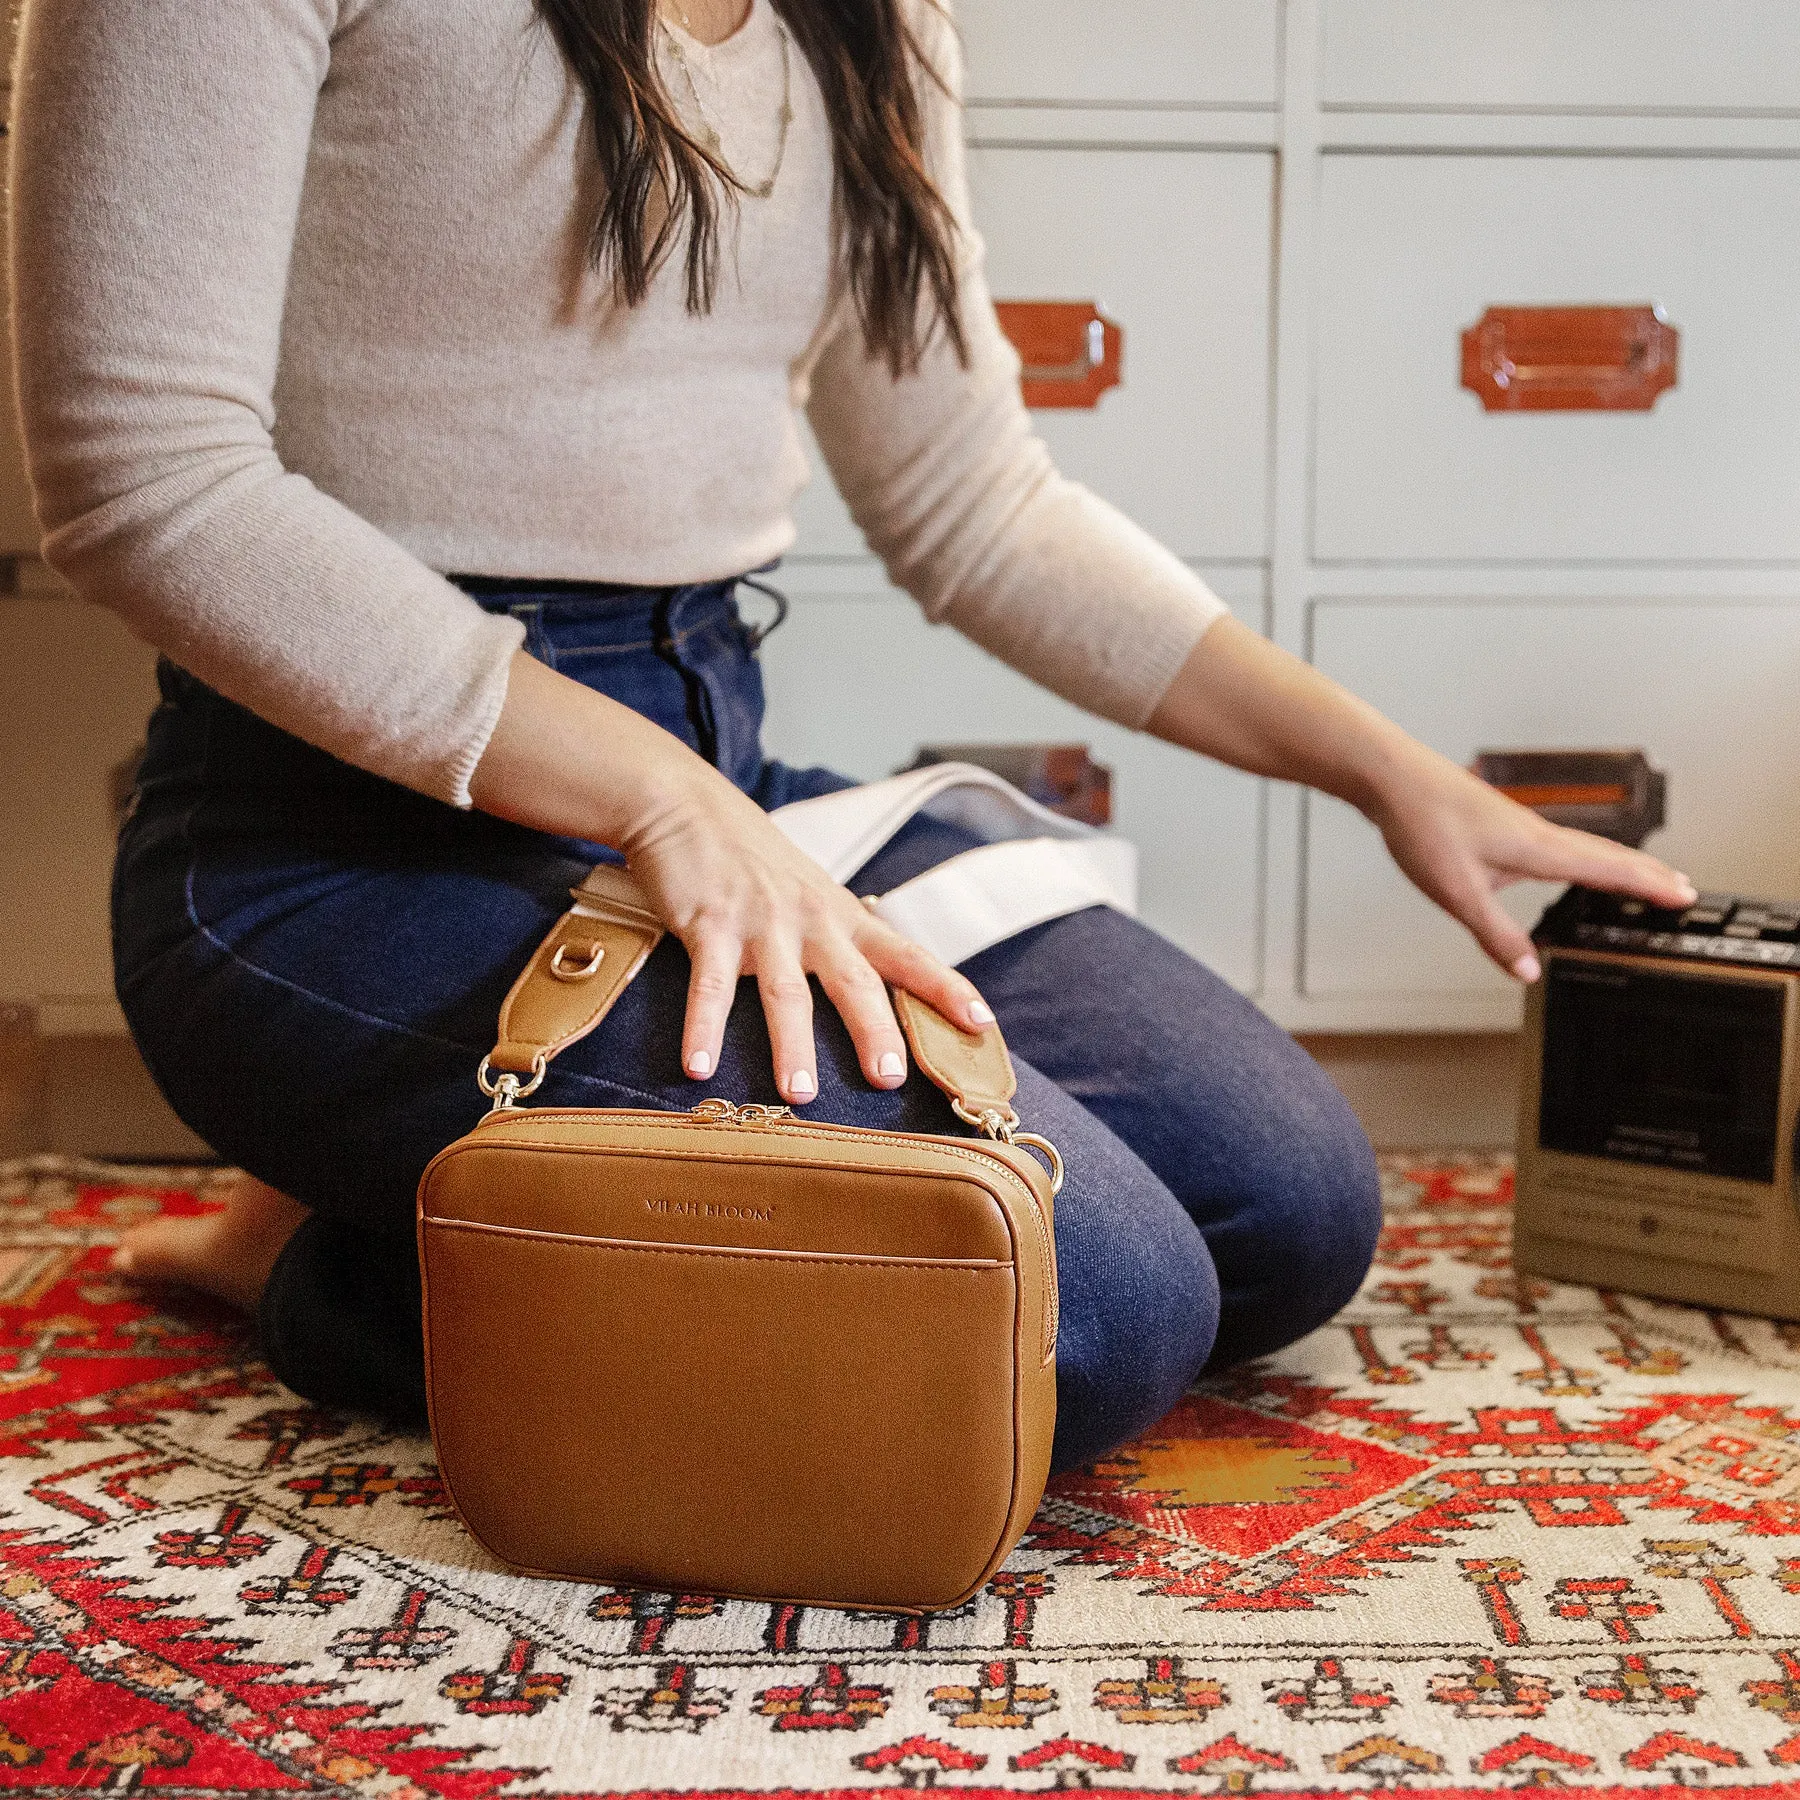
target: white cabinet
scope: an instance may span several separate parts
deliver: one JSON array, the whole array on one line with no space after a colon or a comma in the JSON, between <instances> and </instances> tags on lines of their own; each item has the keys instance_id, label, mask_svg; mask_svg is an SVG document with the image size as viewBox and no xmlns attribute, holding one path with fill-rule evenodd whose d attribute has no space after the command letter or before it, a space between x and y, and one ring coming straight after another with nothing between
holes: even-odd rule
<instances>
[{"instance_id":1,"label":"white cabinet","mask_svg":"<svg viewBox=\"0 0 1800 1800\"><path fill-rule=\"evenodd\" d=\"M64 598L0 598L0 719L6 747L0 770L0 1001L36 1005L46 1030L115 1030L120 1022L112 1000L108 895L114 839L113 771L139 744L156 697L153 653L108 612Z\"/></svg>"},{"instance_id":2,"label":"white cabinet","mask_svg":"<svg viewBox=\"0 0 1800 1800\"><path fill-rule=\"evenodd\" d=\"M1323 0L1322 98L1329 108L1618 108L1731 112L1800 109L1800 10L1786 0L1378 0Z\"/></svg>"},{"instance_id":3,"label":"white cabinet","mask_svg":"<svg viewBox=\"0 0 1800 1800\"><path fill-rule=\"evenodd\" d=\"M1085 482L1185 557L1210 560L1257 559L1267 554L1268 421L1273 160L1267 153L976 148L969 153L976 217L987 243L989 285L1000 300L1091 300L1124 330L1123 381L1090 410L1040 411L1035 421L1063 472ZM853 556L865 549L814 449L815 478L797 510L799 556Z\"/></svg>"},{"instance_id":4,"label":"white cabinet","mask_svg":"<svg viewBox=\"0 0 1800 1800\"><path fill-rule=\"evenodd\" d=\"M1014 0L960 0L954 11L966 44L968 95L976 102L1122 103L1143 106L1274 106L1278 90L1279 18L1275 0L1129 0L1101 8L1083 0L1037 0L1029 6Z\"/></svg>"},{"instance_id":5,"label":"white cabinet","mask_svg":"<svg viewBox=\"0 0 1800 1800\"><path fill-rule=\"evenodd\" d=\"M1325 562L1787 561L1800 556L1800 161L1722 158L1330 157L1325 167L1318 293L1318 451L1314 551ZM1679 333L1679 382L1647 412L1487 412L1459 380L1460 337L1491 305L1645 301L1658 303Z\"/></svg>"},{"instance_id":6,"label":"white cabinet","mask_svg":"<svg viewBox=\"0 0 1800 1800\"><path fill-rule=\"evenodd\" d=\"M1800 559L1800 161L1742 158L1335 155L1324 161L1316 309L1316 479L1312 551L1324 562L1768 561ZM1679 333L1678 384L1643 412L1489 412L1459 382L1460 335L1492 305L1656 302Z\"/></svg>"},{"instance_id":7,"label":"white cabinet","mask_svg":"<svg viewBox=\"0 0 1800 1800\"><path fill-rule=\"evenodd\" d=\"M976 149L969 155L977 218L987 238L989 281L996 298L1092 300L1124 329L1123 383L1090 410L1039 412L1036 422L1063 472L1092 486L1185 558L1219 560L1267 555L1267 473L1273 157L1259 153Z\"/></svg>"},{"instance_id":8,"label":"white cabinet","mask_svg":"<svg viewBox=\"0 0 1800 1800\"><path fill-rule=\"evenodd\" d=\"M796 765L823 764L861 778L879 778L910 762L922 742L1084 741L1114 772L1115 828L1141 847L1141 915L1245 991L1258 986L1261 805L1259 783L1085 714L1029 683L946 628L931 627L908 599L892 594L797 597L790 621L768 640L763 656L770 707L766 740L771 752ZM1238 609L1252 624L1260 621L1261 601L1247 598Z\"/></svg>"},{"instance_id":9,"label":"white cabinet","mask_svg":"<svg viewBox=\"0 0 1800 1800\"><path fill-rule=\"evenodd\" d=\"M823 456L804 419L798 421L803 444L811 470L811 480L797 498L792 512L798 538L791 555L801 558L858 558L867 554L866 543L838 493Z\"/></svg>"},{"instance_id":10,"label":"white cabinet","mask_svg":"<svg viewBox=\"0 0 1800 1800\"><path fill-rule=\"evenodd\" d=\"M1086 483L1188 559L1228 566L1207 571L1251 625L1262 628L1267 547L1274 159L1267 151L976 147L969 153L976 217L987 244L989 284L999 300L1090 300L1124 329L1123 380L1091 409L1038 411L1033 418L1063 473ZM815 453L816 478L797 511L802 582L791 620L765 648L771 753L873 779L908 763L922 742L1084 741L1115 772L1116 828L1140 845L1143 917L1248 992L1260 985L1263 798L1260 783L1096 719L1035 687L950 631L928 626L910 601L862 580L832 594L830 575L806 564L862 556L866 550ZM1213 9L1248 18L1254 8L1179 8L1185 27ZM962 9L974 59L981 55L979 16ZM1037 37L1044 21L1018 14Z\"/></svg>"},{"instance_id":11,"label":"white cabinet","mask_svg":"<svg viewBox=\"0 0 1800 1800\"><path fill-rule=\"evenodd\" d=\"M1707 886L1776 897L1800 894L1800 600L1784 602L1348 602L1315 605L1311 630L1315 664L1461 765L1484 748L1642 746L1669 776L1669 824L1647 847ZM1503 995L1510 986L1455 925L1417 894L1389 861L1375 831L1347 807L1314 796L1307 809L1303 991L1312 998ZM1533 921L1553 890L1534 885L1509 891L1508 908L1523 921Z\"/></svg>"},{"instance_id":12,"label":"white cabinet","mask_svg":"<svg viewBox=\"0 0 1800 1800\"><path fill-rule=\"evenodd\" d=\"M1036 420L1058 461L1190 559L1266 577L1275 635L1464 763L1480 748L1644 746L1671 776L1671 826L1651 843L1705 883L1800 895L1800 754L1790 750L1800 631L1800 11L1779 0L1289 0L1280 32L1252 5L1013 8L961 0L976 107L971 174L997 298L1093 301L1125 327L1124 383L1090 411L1040 412ZM1202 871L1179 834L1146 822L1151 916L1298 1028L1493 1028L1516 1016L1515 990L1392 866L1372 829L1339 803L1272 789L1252 830L1256 789L1217 772L1194 795L1220 859ZM770 664L777 742L870 775L887 772L926 737L1082 737L1119 770L1120 817L1198 777L1182 760L1059 708L959 643L872 599L820 601ZM1679 338L1676 382L1646 410L1491 411L1462 384L1462 334L1493 307L1658 307ZM821 495L801 539L802 556L860 557L861 542ZM916 699L869 697L870 644L922 675ZM790 660L804 642L812 671L862 670L852 695L806 700ZM1263 66L1278 70L1277 157L1254 140ZM1522 921L1547 897L1540 888L1507 899Z\"/></svg>"}]
</instances>

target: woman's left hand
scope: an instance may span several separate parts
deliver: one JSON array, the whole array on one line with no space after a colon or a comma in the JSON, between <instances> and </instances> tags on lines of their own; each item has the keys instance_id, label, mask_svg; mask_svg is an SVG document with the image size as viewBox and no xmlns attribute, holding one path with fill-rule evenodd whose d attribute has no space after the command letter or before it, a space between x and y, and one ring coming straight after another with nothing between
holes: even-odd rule
<instances>
[{"instance_id":1,"label":"woman's left hand","mask_svg":"<svg viewBox=\"0 0 1800 1800\"><path fill-rule=\"evenodd\" d=\"M1574 883L1631 895L1665 908L1686 907L1698 897L1690 879L1652 856L1587 833L1551 824L1442 756L1411 740L1404 740L1364 808L1400 868L1422 892L1460 921L1500 967L1524 982L1536 980L1541 970L1528 934L1497 904L1496 891L1514 882L1529 879Z\"/></svg>"},{"instance_id":2,"label":"woman's left hand","mask_svg":"<svg viewBox=\"0 0 1800 1800\"><path fill-rule=\"evenodd\" d=\"M1418 741L1317 670L1228 616L1207 629L1147 723L1154 734L1257 774L1308 783L1355 805L1378 827L1399 867L1425 894L1462 923L1503 970L1527 982L1541 973L1528 934L1499 907L1494 894L1509 883L1527 879L1575 883L1636 896L1661 907L1685 907L1698 897L1688 878L1643 852L1549 823Z\"/></svg>"}]
</instances>

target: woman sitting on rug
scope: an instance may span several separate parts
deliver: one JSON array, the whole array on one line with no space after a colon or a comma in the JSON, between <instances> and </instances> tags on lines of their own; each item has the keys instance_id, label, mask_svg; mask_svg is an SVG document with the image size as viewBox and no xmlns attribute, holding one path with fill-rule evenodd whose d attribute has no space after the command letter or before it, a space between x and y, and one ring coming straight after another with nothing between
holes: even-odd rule
<instances>
[{"instance_id":1,"label":"woman sitting on rug","mask_svg":"<svg viewBox=\"0 0 1800 1800\"><path fill-rule=\"evenodd\" d=\"M413 1193L423 1164L483 1109L473 1079L503 992L602 846L624 855L672 934L600 1029L554 1063L542 1101L685 1108L703 1095L781 1100L863 1126L954 1130L939 1090L910 1072L883 983L910 989L973 1030L999 1016L1020 1062L1020 1110L1063 1149L1058 1464L1094 1457L1159 1417L1202 1370L1277 1349L1326 1320L1358 1287L1378 1229L1377 1179L1363 1134L1314 1063L1250 1004L1156 933L1106 907L1068 913L946 968L896 934L790 845L767 811L847 784L761 754L761 676L733 588L789 546L804 409L855 517L898 585L1014 668L1099 714L1258 774L1314 784L1363 810L1409 876L1523 981L1537 965L1492 892L1515 877L1575 880L1682 905L1691 887L1651 857L1543 824L1232 619L1192 572L1107 505L1055 473L1027 418L967 217L953 27L927 0L27 0L13 159L16 315L29 459L52 563L164 652L159 706L115 873L117 989L141 1051L178 1114L249 1176L216 1217L143 1226L118 1253L120 1269L207 1289L254 1311L269 1362L303 1396L416 1419L423 1401ZM854 877L855 892L881 892L972 841L920 816Z\"/></svg>"}]
</instances>

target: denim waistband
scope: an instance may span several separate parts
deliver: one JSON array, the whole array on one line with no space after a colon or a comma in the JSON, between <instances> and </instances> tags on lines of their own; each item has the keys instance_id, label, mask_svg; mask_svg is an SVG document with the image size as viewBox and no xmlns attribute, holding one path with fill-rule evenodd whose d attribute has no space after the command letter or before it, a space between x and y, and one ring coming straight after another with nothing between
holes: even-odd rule
<instances>
[{"instance_id":1,"label":"denim waistband","mask_svg":"<svg viewBox=\"0 0 1800 1800\"><path fill-rule=\"evenodd\" d=\"M762 763L760 742L763 696L756 651L770 626L751 627L740 616L735 595L744 582L758 587L753 575L671 586L454 575L449 578L488 612L519 618L526 630L525 649L543 663L660 723L746 789L758 779ZM778 624L787 606L771 589L774 602Z\"/></svg>"},{"instance_id":2,"label":"denim waistband","mask_svg":"<svg viewBox=\"0 0 1800 1800\"><path fill-rule=\"evenodd\" d=\"M501 579L454 576L450 578L488 612L519 618L527 627L528 647L540 654L548 641L576 636L584 648L594 652L666 649L701 626L721 622L733 615L737 578L682 586L644 587L623 584Z\"/></svg>"},{"instance_id":3,"label":"denim waistband","mask_svg":"<svg viewBox=\"0 0 1800 1800\"><path fill-rule=\"evenodd\" d=\"M737 578L669 587L451 576L486 611L519 618L526 630L524 649L549 667L645 716L684 742L748 793L762 779L762 678L756 651L764 631L745 625L736 605ZM164 657L157 671L164 704L150 722L148 751L138 786L167 787L198 782L211 789L251 786L265 799L278 792L368 796L372 778L256 716Z\"/></svg>"}]
</instances>

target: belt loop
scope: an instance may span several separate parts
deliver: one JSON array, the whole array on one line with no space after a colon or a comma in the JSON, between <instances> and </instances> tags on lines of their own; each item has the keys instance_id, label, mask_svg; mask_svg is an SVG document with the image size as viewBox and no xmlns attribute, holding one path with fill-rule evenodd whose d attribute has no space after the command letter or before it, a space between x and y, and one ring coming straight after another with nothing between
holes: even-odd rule
<instances>
[{"instance_id":1,"label":"belt loop","mask_svg":"<svg viewBox=\"0 0 1800 1800\"><path fill-rule=\"evenodd\" d=\"M506 608L508 614L526 625L526 651L535 659L553 669L557 667L554 648L543 628L543 602L534 600L509 603Z\"/></svg>"},{"instance_id":2,"label":"belt loop","mask_svg":"<svg viewBox=\"0 0 1800 1800\"><path fill-rule=\"evenodd\" d=\"M758 653L764 641L787 621L791 611L791 604L786 594L772 584L758 579L753 574L740 577L737 585L750 588L773 601L777 609L775 617L767 623L743 626L748 649L753 656Z\"/></svg>"}]
</instances>

